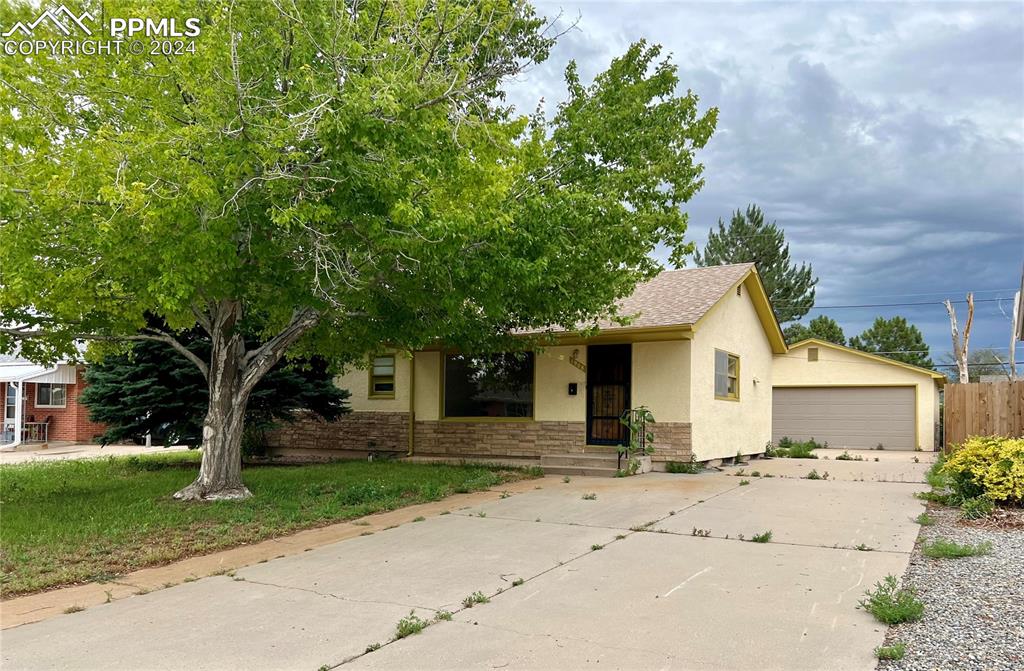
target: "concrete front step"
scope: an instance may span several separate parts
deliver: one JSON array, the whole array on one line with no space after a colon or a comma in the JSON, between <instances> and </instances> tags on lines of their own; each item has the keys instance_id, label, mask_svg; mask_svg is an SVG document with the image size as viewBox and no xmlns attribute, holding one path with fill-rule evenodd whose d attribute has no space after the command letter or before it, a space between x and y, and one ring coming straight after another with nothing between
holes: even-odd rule
<instances>
[{"instance_id":1,"label":"concrete front step","mask_svg":"<svg viewBox=\"0 0 1024 671\"><path fill-rule=\"evenodd\" d=\"M614 477L618 469L618 458L616 452L609 451L589 454L572 453L568 454L547 454L541 456L541 466L546 474L606 477Z\"/></svg>"},{"instance_id":2,"label":"concrete front step","mask_svg":"<svg viewBox=\"0 0 1024 671\"><path fill-rule=\"evenodd\" d=\"M617 467L618 457L616 453L598 454L549 454L541 455L541 463L542 467L553 466L596 467Z\"/></svg>"},{"instance_id":3,"label":"concrete front step","mask_svg":"<svg viewBox=\"0 0 1024 671\"><path fill-rule=\"evenodd\" d=\"M616 477L617 470L614 466L610 468L602 467L572 466L552 466L542 465L545 475L552 475L586 476L603 477Z\"/></svg>"}]
</instances>

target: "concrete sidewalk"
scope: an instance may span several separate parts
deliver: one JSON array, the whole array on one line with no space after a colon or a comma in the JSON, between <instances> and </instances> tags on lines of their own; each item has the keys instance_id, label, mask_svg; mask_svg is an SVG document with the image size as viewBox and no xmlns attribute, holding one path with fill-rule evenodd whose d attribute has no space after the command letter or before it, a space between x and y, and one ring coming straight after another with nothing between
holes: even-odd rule
<instances>
[{"instance_id":1,"label":"concrete sidewalk","mask_svg":"<svg viewBox=\"0 0 1024 671\"><path fill-rule=\"evenodd\" d=\"M161 454L167 452L189 451L187 446L175 446L163 447L159 446L113 445L102 446L98 444L64 444L52 444L48 447L36 447L31 444L22 445L15 449L0 449L0 465L16 464L32 462L98 458L147 454Z\"/></svg>"},{"instance_id":2,"label":"concrete sidewalk","mask_svg":"<svg viewBox=\"0 0 1024 671\"><path fill-rule=\"evenodd\" d=\"M321 668L454 669L503 668L874 669L873 648L883 641L884 628L855 606L864 590L887 574L902 574L918 528L911 521L924 507L911 493L928 488L920 483L755 478L741 487L742 478L722 473L691 476L656 474L624 479L546 478L535 489L239 570L1 632L3 669L316 669ZM393 642L397 622L411 613L431 621L440 610L454 613L452 622L440 621L418 634ZM771 529L774 539L767 545L740 541L737 537ZM465 609L463 599L478 591L491 601ZM826 462L830 471L864 467L861 462ZM782 466L807 469L823 462L787 460ZM694 527L710 529L709 538L692 535ZM783 460L746 465L748 471ZM875 548L872 553L851 549L861 544ZM909 469L905 462L893 461L892 469Z\"/></svg>"}]
</instances>

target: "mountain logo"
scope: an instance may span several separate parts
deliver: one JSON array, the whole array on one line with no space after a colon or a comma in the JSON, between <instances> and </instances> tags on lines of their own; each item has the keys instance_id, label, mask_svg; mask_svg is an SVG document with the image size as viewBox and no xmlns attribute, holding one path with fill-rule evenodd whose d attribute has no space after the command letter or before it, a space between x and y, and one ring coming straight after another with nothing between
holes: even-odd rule
<instances>
[{"instance_id":1,"label":"mountain logo","mask_svg":"<svg viewBox=\"0 0 1024 671\"><path fill-rule=\"evenodd\" d=\"M63 4L54 9L47 9L28 25L19 21L9 30L1 35L6 38L19 31L28 36L32 34L33 30L45 20L51 23L65 35L71 35L72 27L76 26L87 35L93 35L91 30L84 21L95 21L95 16L88 12L84 12L77 16Z\"/></svg>"}]
</instances>

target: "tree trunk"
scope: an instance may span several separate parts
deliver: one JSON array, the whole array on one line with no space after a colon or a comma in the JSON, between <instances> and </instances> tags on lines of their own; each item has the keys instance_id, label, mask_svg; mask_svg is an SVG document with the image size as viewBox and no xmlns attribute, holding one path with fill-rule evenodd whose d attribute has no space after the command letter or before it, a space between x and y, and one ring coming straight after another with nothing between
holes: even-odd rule
<instances>
[{"instance_id":1,"label":"tree trunk","mask_svg":"<svg viewBox=\"0 0 1024 671\"><path fill-rule=\"evenodd\" d=\"M245 414L250 391L242 383L245 366L245 347L242 335L236 327L241 317L241 306L234 302L224 302L219 305L211 322L210 334L212 346L208 377L209 389L209 404L203 427L202 461L199 475L193 483L174 494L174 498L181 500L206 500L243 499L252 495L241 481L241 448Z\"/></svg>"},{"instance_id":2,"label":"tree trunk","mask_svg":"<svg viewBox=\"0 0 1024 671\"><path fill-rule=\"evenodd\" d=\"M247 352L241 328L242 307L239 301L224 300L211 307L209 318L200 320L211 338L211 358L205 371L209 387L209 405L203 428L202 458L199 476L193 483L174 494L174 498L181 500L206 500L243 499L252 495L241 481L241 449L247 403L252 391L261 378L280 360L287 349L318 323L319 315L311 309L296 310L289 324L279 333L257 349Z\"/></svg>"}]
</instances>

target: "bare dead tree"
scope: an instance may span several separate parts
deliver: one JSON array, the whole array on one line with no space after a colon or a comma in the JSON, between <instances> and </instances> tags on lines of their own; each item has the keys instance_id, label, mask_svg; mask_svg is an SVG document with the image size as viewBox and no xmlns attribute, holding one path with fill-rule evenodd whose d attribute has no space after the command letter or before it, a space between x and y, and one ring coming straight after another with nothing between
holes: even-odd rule
<instances>
[{"instance_id":1,"label":"bare dead tree","mask_svg":"<svg viewBox=\"0 0 1024 671\"><path fill-rule=\"evenodd\" d=\"M948 299L943 301L950 319L953 352L958 370L960 383L965 384L969 382L969 371L968 360L969 338L973 322L974 310L974 300L973 293L967 293L968 314L963 329L962 340L958 327L957 317L952 302Z\"/></svg>"}]
</instances>

